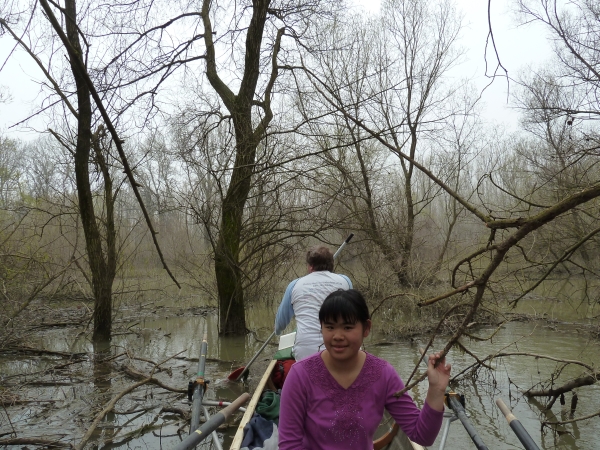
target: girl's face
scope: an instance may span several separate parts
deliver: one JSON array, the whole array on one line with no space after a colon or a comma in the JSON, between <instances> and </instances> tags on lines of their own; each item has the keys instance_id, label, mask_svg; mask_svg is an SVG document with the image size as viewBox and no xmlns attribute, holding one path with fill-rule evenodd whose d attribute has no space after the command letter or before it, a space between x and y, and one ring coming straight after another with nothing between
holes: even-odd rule
<instances>
[{"instance_id":1,"label":"girl's face","mask_svg":"<svg viewBox=\"0 0 600 450\"><path fill-rule=\"evenodd\" d=\"M351 323L344 322L340 317L335 322L331 321L322 322L321 326L324 344L330 355L333 359L340 361L349 360L357 356L364 339L370 334L371 322L369 319L365 327L361 322Z\"/></svg>"}]
</instances>

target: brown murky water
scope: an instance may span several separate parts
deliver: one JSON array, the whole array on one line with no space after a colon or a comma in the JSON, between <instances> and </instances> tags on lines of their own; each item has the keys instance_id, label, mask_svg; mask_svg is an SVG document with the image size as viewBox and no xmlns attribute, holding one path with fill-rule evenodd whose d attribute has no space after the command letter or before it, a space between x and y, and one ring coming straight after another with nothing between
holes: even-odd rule
<instances>
[{"instance_id":1,"label":"brown murky water","mask_svg":"<svg viewBox=\"0 0 600 450\"><path fill-rule=\"evenodd\" d=\"M4 357L0 362L0 380L14 394L30 402L0 409L0 439L14 430L27 430L19 436L63 437L64 441L77 443L89 425L79 418L83 412L98 412L111 397L133 383L131 379L107 371L106 366L87 361L79 363L77 370L64 377L59 370L45 377L46 383L27 384L27 378L11 376L28 372L33 373L57 364L57 359L47 355L42 357ZM252 371L248 386L227 381L227 375L250 359L261 344L253 335L242 338L218 338L215 316L191 315L165 318L159 309L154 317L132 322L131 333L115 336L108 351L116 355L125 349L135 356L158 362L177 354L179 359L172 359L164 366L168 369L155 375L167 384L184 390L197 371L197 363L188 359L197 358L203 332L207 333L209 342L206 375L211 381L207 399L233 400L261 376L260 366L264 364L274 346L269 346ZM464 380L457 390L465 394L468 414L489 449L513 449L522 447L494 403L496 398L503 398L541 448L592 450L598 448L597 438L600 434L600 422L597 418L562 427L559 434L541 430L540 420L567 418L558 401L545 416L534 403L526 401L518 392L542 382L557 367L556 363L534 358L508 357L493 362L494 372L482 371L476 378ZM95 448L170 449L188 432L179 415L158 413L164 405L189 411L187 397L145 386L135 391L130 400L119 402L115 410L103 420L94 437L96 442L113 441ZM481 358L499 351L520 351L582 361L594 365L600 352L600 342L590 339L587 332L577 325L540 322L512 322L505 325L490 342L464 342ZM367 351L391 361L403 378L408 377L415 364L421 343L418 339L390 343L378 332L376 322L375 329L365 344ZM91 353L94 349L89 341L68 330L50 330L34 345L55 351ZM548 309L547 301L525 301L519 308L524 312L547 309L555 318L570 320L596 316L598 311L575 309L571 305L557 304ZM579 388L578 417L600 411L600 385ZM273 313L254 309L248 313L250 325L262 340L271 333ZM451 425L446 449L475 448L458 420ZM455 374L473 363L471 356L453 351L449 357ZM235 430L234 426L218 431L227 449ZM417 403L422 403L426 390L425 383L412 392ZM569 367L561 373L561 379L582 374L581 369ZM490 335L492 328L477 330L479 336ZM209 442L197 448L212 448ZM444 340L438 340L435 347L443 346ZM142 401L147 408L138 407Z\"/></svg>"}]
</instances>

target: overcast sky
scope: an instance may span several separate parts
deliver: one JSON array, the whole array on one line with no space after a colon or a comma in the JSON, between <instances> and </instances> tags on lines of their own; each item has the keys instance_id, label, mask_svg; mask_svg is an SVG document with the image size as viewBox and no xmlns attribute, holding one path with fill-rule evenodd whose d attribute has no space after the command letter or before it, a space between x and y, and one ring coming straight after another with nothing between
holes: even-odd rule
<instances>
[{"instance_id":1,"label":"overcast sky","mask_svg":"<svg viewBox=\"0 0 600 450\"><path fill-rule=\"evenodd\" d=\"M37 66L18 49L20 57L5 59L14 46L14 40L5 34L0 40L0 64L6 63L0 72L0 86L8 88L12 99L10 103L0 104L0 131L15 137L29 139L36 135L15 128L8 130L9 126L24 118L36 108L44 97L39 88L32 80L42 81L42 76ZM551 55L549 43L541 26L533 24L526 27L516 27L514 19L514 14L506 7L513 2L499 1L492 1L493 29L501 60L511 76L515 77L530 65L534 67L544 63ZM453 72L453 76L472 78L478 90L482 90L490 81L485 75L484 48L488 31L487 14L487 0L454 0L465 15L461 44L466 49L466 62ZM518 125L518 112L511 110L507 104L508 85L505 79L499 78L482 94L485 107L483 112L485 121L502 123L512 130ZM370 12L378 12L380 0L354 0L356 4ZM495 65L495 59L490 56L491 64Z\"/></svg>"},{"instance_id":2,"label":"overcast sky","mask_svg":"<svg viewBox=\"0 0 600 450\"><path fill-rule=\"evenodd\" d=\"M484 90L491 80L485 76L486 71L484 54L488 29L488 0L453 0L464 15L463 29L461 33L460 45L466 50L466 61L454 70L453 76L472 79L479 92L483 90L482 99L484 103L483 117L487 122L504 124L508 129L517 129L520 114L511 108L507 101L508 91L513 92L514 84L508 85L506 79L500 77L494 80L493 84ZM509 8L515 1L495 0L492 4L492 24L494 36L502 65L507 69L509 77L517 77L519 73L530 67L537 67L545 63L552 56L551 45L542 26L536 23L521 27L517 26L515 12ZM353 0L357 6L375 14L379 9L381 0ZM495 56L490 54L491 46L488 50L488 74L492 72L496 65ZM503 71L497 72L502 75Z\"/></svg>"}]
</instances>

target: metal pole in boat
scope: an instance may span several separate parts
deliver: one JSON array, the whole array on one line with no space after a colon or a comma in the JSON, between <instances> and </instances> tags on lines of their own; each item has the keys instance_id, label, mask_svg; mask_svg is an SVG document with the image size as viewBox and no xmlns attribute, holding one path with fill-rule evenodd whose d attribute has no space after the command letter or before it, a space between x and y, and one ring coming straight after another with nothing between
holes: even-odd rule
<instances>
[{"instance_id":1,"label":"metal pole in boat","mask_svg":"<svg viewBox=\"0 0 600 450\"><path fill-rule=\"evenodd\" d=\"M221 407L228 406L232 403L231 402L225 401L220 401L204 399L203 400L202 404L208 406L216 406ZM247 410L243 407L239 407L239 411L244 412Z\"/></svg>"},{"instance_id":2,"label":"metal pole in boat","mask_svg":"<svg viewBox=\"0 0 600 450\"><path fill-rule=\"evenodd\" d=\"M200 421L200 415L202 408L202 400L206 386L204 378L205 367L207 352L207 333L204 333L203 340L201 344L201 347L198 366L198 371L194 385L192 409L192 414L190 430L190 435L198 428Z\"/></svg>"},{"instance_id":3,"label":"metal pole in boat","mask_svg":"<svg viewBox=\"0 0 600 450\"><path fill-rule=\"evenodd\" d=\"M200 442L227 420L236 410L250 398L249 393L244 393L228 406L214 415L199 428L189 435L180 443L176 446L174 450L192 450Z\"/></svg>"},{"instance_id":4,"label":"metal pole in boat","mask_svg":"<svg viewBox=\"0 0 600 450\"><path fill-rule=\"evenodd\" d=\"M528 433L519 420L515 417L510 409L505 404L502 399L498 398L495 402L504 415L508 422L511 428L518 438L523 445L526 450L539 450L539 448Z\"/></svg>"},{"instance_id":5,"label":"metal pole in boat","mask_svg":"<svg viewBox=\"0 0 600 450\"><path fill-rule=\"evenodd\" d=\"M477 449L482 450L488 450L488 448L482 441L480 437L475 429L467 417L466 412L464 408L460 402L457 394L453 392L449 392L447 396L447 400L448 404L452 409L455 413L469 435L471 439L475 445Z\"/></svg>"},{"instance_id":6,"label":"metal pole in boat","mask_svg":"<svg viewBox=\"0 0 600 450\"><path fill-rule=\"evenodd\" d=\"M217 434L216 431L212 431L211 435L212 437L212 444L216 449L217 450L223 450ZM210 415L208 409L203 404L202 407L206 421L210 420Z\"/></svg>"},{"instance_id":7,"label":"metal pole in boat","mask_svg":"<svg viewBox=\"0 0 600 450\"><path fill-rule=\"evenodd\" d=\"M444 411L444 421L443 425L442 434L439 445L439 450L444 450L448 435L450 426L452 422L458 419L455 413L451 411Z\"/></svg>"}]
</instances>

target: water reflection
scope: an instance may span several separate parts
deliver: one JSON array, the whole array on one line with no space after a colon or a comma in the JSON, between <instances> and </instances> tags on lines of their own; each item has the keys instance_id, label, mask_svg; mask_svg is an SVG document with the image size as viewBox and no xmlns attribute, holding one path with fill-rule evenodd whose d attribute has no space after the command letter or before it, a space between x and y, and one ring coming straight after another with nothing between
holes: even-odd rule
<instances>
[{"instance_id":1,"label":"water reflection","mask_svg":"<svg viewBox=\"0 0 600 450\"><path fill-rule=\"evenodd\" d=\"M110 341L106 340L102 341L93 341L93 383L95 388L97 404L99 409L110 400L111 396L112 376L112 367L107 361L111 355L111 348ZM114 410L110 410L105 416L101 424L92 436L92 440L98 440L99 437L102 440L112 440L115 433L116 419Z\"/></svg>"}]
</instances>

